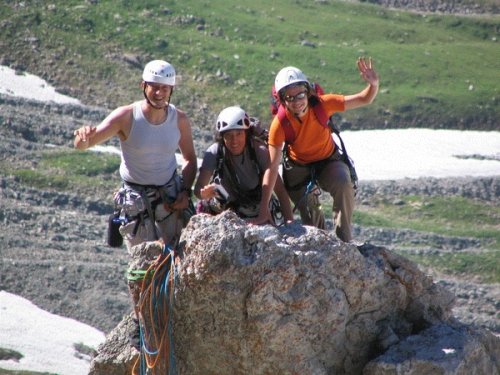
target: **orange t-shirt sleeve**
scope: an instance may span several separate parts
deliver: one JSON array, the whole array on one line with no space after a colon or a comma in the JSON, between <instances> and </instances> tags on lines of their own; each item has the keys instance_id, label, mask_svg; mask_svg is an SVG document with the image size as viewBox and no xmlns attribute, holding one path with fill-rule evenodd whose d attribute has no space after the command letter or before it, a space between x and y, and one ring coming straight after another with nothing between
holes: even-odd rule
<instances>
[{"instance_id":1,"label":"orange t-shirt sleeve","mask_svg":"<svg viewBox=\"0 0 500 375\"><path fill-rule=\"evenodd\" d=\"M333 94L327 94L320 97L323 103L323 108L324 106L325 111L329 117L335 113L337 112L341 112L345 111L345 98L343 95Z\"/></svg>"}]
</instances>

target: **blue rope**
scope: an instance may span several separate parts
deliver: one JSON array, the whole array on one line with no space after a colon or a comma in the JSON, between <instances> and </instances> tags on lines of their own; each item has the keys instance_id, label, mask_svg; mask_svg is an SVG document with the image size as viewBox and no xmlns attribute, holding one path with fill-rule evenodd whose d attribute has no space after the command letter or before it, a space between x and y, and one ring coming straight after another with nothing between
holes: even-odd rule
<instances>
[{"instance_id":1,"label":"blue rope","mask_svg":"<svg viewBox=\"0 0 500 375\"><path fill-rule=\"evenodd\" d=\"M155 328L166 329L168 342L168 375L177 375L175 360L173 334L173 319L174 297L175 284L177 276L174 260L174 250L165 244L162 255L170 260L156 270L151 281L151 297L150 304L152 307L151 325L155 325ZM146 355L151 356L161 355L160 351L161 347L153 348L148 348L148 340L152 334L147 335L140 323L140 342L141 346L140 363L140 375L148 375L148 365L146 359ZM169 270L163 269L169 265ZM165 323L165 316L167 316L167 320ZM161 344L157 343L158 347Z\"/></svg>"},{"instance_id":2,"label":"blue rope","mask_svg":"<svg viewBox=\"0 0 500 375\"><path fill-rule=\"evenodd\" d=\"M317 184L315 171L314 168L311 168L310 175L310 179L308 183L304 192L299 200L295 205L293 208L292 212L294 213L302 202L314 189Z\"/></svg>"}]
</instances>

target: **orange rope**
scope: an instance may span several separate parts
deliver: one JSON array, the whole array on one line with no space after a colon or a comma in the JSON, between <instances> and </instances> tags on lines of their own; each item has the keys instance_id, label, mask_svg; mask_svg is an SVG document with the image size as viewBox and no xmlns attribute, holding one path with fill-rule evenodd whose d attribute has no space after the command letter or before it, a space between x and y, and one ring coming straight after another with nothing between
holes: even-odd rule
<instances>
[{"instance_id":1,"label":"orange rope","mask_svg":"<svg viewBox=\"0 0 500 375\"><path fill-rule=\"evenodd\" d=\"M172 314L170 310L173 306L174 296L175 269L174 258L174 253L172 249L169 253L160 255L152 265L147 270L146 275L152 274L152 278L144 278L142 282L139 304L139 319L141 327L141 355L135 363L132 373L137 375L136 369L142 358L145 365L141 366L141 371L146 367L152 371L147 375L166 375L169 368L175 370L175 365L170 343L171 335L171 322ZM168 300L166 301L166 289L168 289ZM170 261L170 267L167 266Z\"/></svg>"}]
</instances>

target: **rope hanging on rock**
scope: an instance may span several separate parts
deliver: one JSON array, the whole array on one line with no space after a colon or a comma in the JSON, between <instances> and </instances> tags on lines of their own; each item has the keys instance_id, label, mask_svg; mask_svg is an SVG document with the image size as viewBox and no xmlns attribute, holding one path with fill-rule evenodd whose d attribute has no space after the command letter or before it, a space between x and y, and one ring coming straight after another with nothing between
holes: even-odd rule
<instances>
[{"instance_id":1,"label":"rope hanging on rock","mask_svg":"<svg viewBox=\"0 0 500 375\"><path fill-rule=\"evenodd\" d=\"M136 374L137 366L140 362L139 375L177 375L174 353L172 325L176 274L174 252L169 246L165 245L162 253L144 274L139 302L140 341L141 345L140 356L135 364L132 374Z\"/></svg>"}]
</instances>

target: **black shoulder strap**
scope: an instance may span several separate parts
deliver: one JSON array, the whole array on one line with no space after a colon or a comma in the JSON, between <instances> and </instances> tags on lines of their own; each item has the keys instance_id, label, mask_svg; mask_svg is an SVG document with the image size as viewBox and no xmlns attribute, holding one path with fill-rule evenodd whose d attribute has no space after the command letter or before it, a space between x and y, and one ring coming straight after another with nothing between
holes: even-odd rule
<instances>
[{"instance_id":1,"label":"black shoulder strap","mask_svg":"<svg viewBox=\"0 0 500 375\"><path fill-rule=\"evenodd\" d=\"M344 160L345 162L348 158L349 159L346 147L341 136L340 135L340 131L338 127L332 124L330 127L333 133L338 137L342 151L342 157Z\"/></svg>"},{"instance_id":2,"label":"black shoulder strap","mask_svg":"<svg viewBox=\"0 0 500 375\"><path fill-rule=\"evenodd\" d=\"M341 156L341 160L348 166L352 183L354 188L355 194L355 196L357 191L358 185L358 178L357 173L355 169L354 164L352 160L348 155L348 153L345 145L340 135L340 131L338 127L336 126L331 126L332 132L336 134L340 142L342 151Z\"/></svg>"},{"instance_id":3,"label":"black shoulder strap","mask_svg":"<svg viewBox=\"0 0 500 375\"><path fill-rule=\"evenodd\" d=\"M217 177L221 179L222 179L223 174L224 154L224 148L223 141L219 141L218 144L216 156L216 167L212 176L211 182L215 182L214 181Z\"/></svg>"},{"instance_id":4,"label":"black shoulder strap","mask_svg":"<svg viewBox=\"0 0 500 375\"><path fill-rule=\"evenodd\" d=\"M250 138L247 144L249 152L250 157L256 169L256 171L259 177L260 181L262 181L264 171L261 167L258 161L257 154L255 148L259 146L255 144L258 143L262 143L264 146L265 144L263 141L258 138Z\"/></svg>"}]
</instances>

